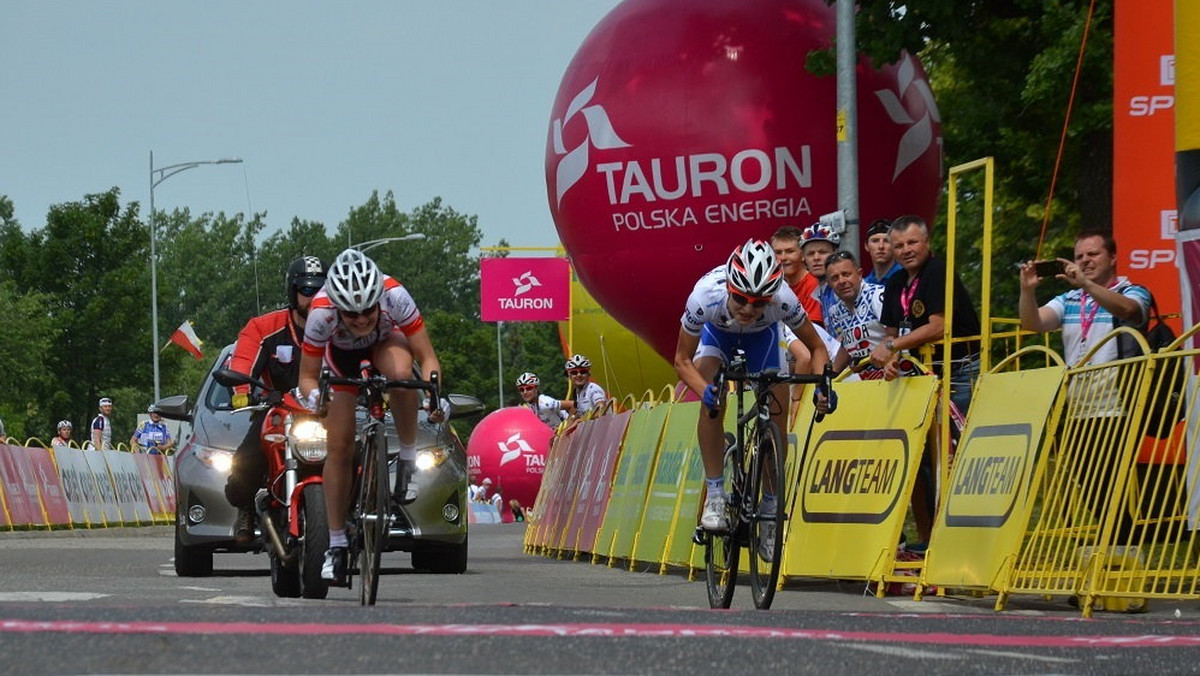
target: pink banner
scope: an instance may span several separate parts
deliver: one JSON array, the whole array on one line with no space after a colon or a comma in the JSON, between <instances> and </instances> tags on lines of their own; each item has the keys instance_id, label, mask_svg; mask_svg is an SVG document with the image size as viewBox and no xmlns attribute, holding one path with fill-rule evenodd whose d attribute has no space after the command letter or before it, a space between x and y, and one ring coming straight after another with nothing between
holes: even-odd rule
<instances>
[{"instance_id":1,"label":"pink banner","mask_svg":"<svg viewBox=\"0 0 1200 676\"><path fill-rule=\"evenodd\" d=\"M567 321L570 311L570 265L566 258L483 258L480 262L481 290L481 317L484 322Z\"/></svg>"},{"instance_id":2,"label":"pink banner","mask_svg":"<svg viewBox=\"0 0 1200 676\"><path fill-rule=\"evenodd\" d=\"M68 525L72 523L69 505L61 480L49 450L44 448L30 447L25 449L32 471L35 476L47 519L51 525Z\"/></svg>"},{"instance_id":3,"label":"pink banner","mask_svg":"<svg viewBox=\"0 0 1200 676\"><path fill-rule=\"evenodd\" d=\"M0 444L0 479L3 483L4 494L12 524L16 526L45 525L37 491L37 485L32 475L32 469L25 455L26 448Z\"/></svg>"}]
</instances>

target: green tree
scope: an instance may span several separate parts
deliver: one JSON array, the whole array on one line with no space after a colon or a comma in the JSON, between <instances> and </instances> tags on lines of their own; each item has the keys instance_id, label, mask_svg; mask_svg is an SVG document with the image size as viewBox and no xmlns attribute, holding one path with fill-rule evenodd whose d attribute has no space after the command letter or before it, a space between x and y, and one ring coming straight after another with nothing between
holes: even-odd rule
<instances>
[{"instance_id":1,"label":"green tree","mask_svg":"<svg viewBox=\"0 0 1200 676\"><path fill-rule=\"evenodd\" d=\"M58 410L69 411L69 403L52 395L47 399L40 397L39 393L53 391L54 375L45 368L60 332L47 310L52 297L39 293L18 294L14 281L0 281L0 317L5 317L4 330L0 332L0 420L4 420L5 434L23 440L30 436L41 436L47 440L53 433L53 426L46 423Z\"/></svg>"},{"instance_id":2,"label":"green tree","mask_svg":"<svg viewBox=\"0 0 1200 676\"><path fill-rule=\"evenodd\" d=\"M857 46L876 64L892 63L903 50L921 56L942 115L946 167L991 155L996 161L993 260L997 289L993 298L993 314L1015 316L1017 289L1013 263L1037 255L1037 246L1090 0L1014 0L1008 3L979 0L916 0L912 1L860 3L856 19ZM1112 0L1096 0L1083 62L1042 255L1049 256L1069 247L1075 232L1084 227L1112 228ZM959 197L966 223L980 223L982 187L971 183ZM967 228L958 241L968 257L979 260L979 229ZM817 73L832 73L832 50L811 54L808 67ZM965 269L967 279L978 279L978 265Z\"/></svg>"}]
</instances>

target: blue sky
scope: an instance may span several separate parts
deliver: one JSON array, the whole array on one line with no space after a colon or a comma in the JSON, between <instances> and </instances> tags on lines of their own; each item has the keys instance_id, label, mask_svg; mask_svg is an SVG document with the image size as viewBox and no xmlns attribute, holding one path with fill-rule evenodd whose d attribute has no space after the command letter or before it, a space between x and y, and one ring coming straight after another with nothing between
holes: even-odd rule
<instances>
[{"instance_id":1,"label":"blue sky","mask_svg":"<svg viewBox=\"0 0 1200 676\"><path fill-rule=\"evenodd\" d=\"M486 246L505 238L514 246L553 246L559 242L547 207L543 163L550 110L563 72L588 32L619 0L411 0L355 3L210 1L202 2L85 2L6 0L0 10L4 28L0 46L0 90L5 98L0 123L0 193L9 196L24 229L42 228L48 207L119 186L123 205L135 201L149 208L149 151L156 166L240 156L242 165L203 166L174 176L154 189L158 209L190 208L193 213L267 211L267 233L289 224L293 217L323 222L330 230L375 190L392 192L404 211L438 196L459 212L478 215Z\"/></svg>"}]
</instances>

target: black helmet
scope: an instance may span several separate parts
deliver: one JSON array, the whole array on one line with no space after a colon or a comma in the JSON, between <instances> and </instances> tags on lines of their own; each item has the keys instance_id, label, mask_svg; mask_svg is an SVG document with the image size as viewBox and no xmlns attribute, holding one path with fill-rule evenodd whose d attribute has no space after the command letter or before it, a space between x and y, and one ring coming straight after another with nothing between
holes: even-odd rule
<instances>
[{"instance_id":1,"label":"black helmet","mask_svg":"<svg viewBox=\"0 0 1200 676\"><path fill-rule=\"evenodd\" d=\"M297 308L297 293L299 289L312 290L305 295L311 296L324 284L326 276L326 267L320 259L314 256L303 256L295 260L288 266L286 278L286 291L289 308Z\"/></svg>"}]
</instances>

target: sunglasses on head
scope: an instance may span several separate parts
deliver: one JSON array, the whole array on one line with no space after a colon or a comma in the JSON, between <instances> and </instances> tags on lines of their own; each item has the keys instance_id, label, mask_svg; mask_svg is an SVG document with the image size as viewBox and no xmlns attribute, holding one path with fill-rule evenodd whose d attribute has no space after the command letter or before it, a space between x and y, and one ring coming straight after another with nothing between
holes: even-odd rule
<instances>
[{"instance_id":1,"label":"sunglasses on head","mask_svg":"<svg viewBox=\"0 0 1200 676\"><path fill-rule=\"evenodd\" d=\"M838 261L847 260L854 262L854 258L851 252L842 250L831 252L826 259L826 266L830 265Z\"/></svg>"},{"instance_id":2,"label":"sunglasses on head","mask_svg":"<svg viewBox=\"0 0 1200 676\"><path fill-rule=\"evenodd\" d=\"M538 386L530 385L525 385L521 386L518 386L518 392L526 392L536 390Z\"/></svg>"},{"instance_id":3,"label":"sunglasses on head","mask_svg":"<svg viewBox=\"0 0 1200 676\"><path fill-rule=\"evenodd\" d=\"M572 369L567 371L568 375L572 376L587 375L591 372L589 369L580 368L578 369Z\"/></svg>"},{"instance_id":4,"label":"sunglasses on head","mask_svg":"<svg viewBox=\"0 0 1200 676\"><path fill-rule=\"evenodd\" d=\"M729 289L729 297L737 304L741 306L749 305L755 308L764 308L769 302L771 298L765 297L751 297L736 291Z\"/></svg>"},{"instance_id":5,"label":"sunglasses on head","mask_svg":"<svg viewBox=\"0 0 1200 676\"><path fill-rule=\"evenodd\" d=\"M312 297L323 287L319 286L302 286L296 288L297 293L303 296L308 297Z\"/></svg>"},{"instance_id":6,"label":"sunglasses on head","mask_svg":"<svg viewBox=\"0 0 1200 676\"><path fill-rule=\"evenodd\" d=\"M355 319L361 316L370 316L375 314L378 310L378 304L361 312L352 312L343 310L339 310L340 315L344 318L349 319Z\"/></svg>"}]
</instances>

